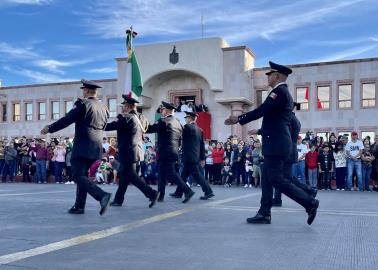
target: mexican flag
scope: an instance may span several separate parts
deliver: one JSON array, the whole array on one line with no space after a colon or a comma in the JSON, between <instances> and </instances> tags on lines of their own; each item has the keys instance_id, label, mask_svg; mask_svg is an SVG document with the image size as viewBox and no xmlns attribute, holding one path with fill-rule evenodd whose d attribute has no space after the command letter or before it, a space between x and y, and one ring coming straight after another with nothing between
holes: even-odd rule
<instances>
[{"instance_id":1,"label":"mexican flag","mask_svg":"<svg viewBox=\"0 0 378 270\"><path fill-rule=\"evenodd\" d=\"M126 94L132 93L132 95L137 97L141 96L143 89L143 85L141 76L136 56L133 48L132 43L133 38L138 34L131 29L126 31L127 36L126 39L127 54L128 52L127 63L125 73L125 83L123 91Z\"/></svg>"}]
</instances>

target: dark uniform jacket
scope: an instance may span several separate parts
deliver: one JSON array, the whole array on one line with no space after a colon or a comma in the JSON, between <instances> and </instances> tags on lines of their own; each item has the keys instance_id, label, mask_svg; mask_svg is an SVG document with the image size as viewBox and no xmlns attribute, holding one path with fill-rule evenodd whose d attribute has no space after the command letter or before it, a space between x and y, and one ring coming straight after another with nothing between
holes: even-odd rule
<instances>
[{"instance_id":1,"label":"dark uniform jacket","mask_svg":"<svg viewBox=\"0 0 378 270\"><path fill-rule=\"evenodd\" d=\"M183 129L180 123L176 118L171 115L160 119L154 124L148 126L146 133L157 133L158 137L157 142L157 154L160 161L177 161L179 156L179 147L181 143L181 137Z\"/></svg>"},{"instance_id":2,"label":"dark uniform jacket","mask_svg":"<svg viewBox=\"0 0 378 270\"><path fill-rule=\"evenodd\" d=\"M202 129L198 127L194 122L190 124L186 124L183 129L182 140L182 145L183 143L182 149L183 153L182 154L182 161L192 163L199 163L199 161L206 159L205 154L205 150L203 137L203 133Z\"/></svg>"},{"instance_id":3,"label":"dark uniform jacket","mask_svg":"<svg viewBox=\"0 0 378 270\"><path fill-rule=\"evenodd\" d=\"M106 125L109 115L107 107L96 98L91 97L87 99L78 99L75 103L73 109L69 111L66 115L49 126L49 132L53 133L65 128L75 122L75 134L71 160L79 157L96 160L102 158L102 143L103 131Z\"/></svg>"},{"instance_id":4,"label":"dark uniform jacket","mask_svg":"<svg viewBox=\"0 0 378 270\"><path fill-rule=\"evenodd\" d=\"M290 132L290 121L292 113L293 101L286 84L281 84L273 89L262 105L252 111L246 113L239 116L239 122L242 126L247 123L263 117L261 130L262 136L262 152L264 156L287 156L290 154L292 147L292 142Z\"/></svg>"},{"instance_id":5,"label":"dark uniform jacket","mask_svg":"<svg viewBox=\"0 0 378 270\"><path fill-rule=\"evenodd\" d=\"M296 116L294 112L292 112L292 114L290 124L290 131L292 143L292 147L291 152L289 156L289 160L287 160L291 163L296 163L298 160L297 141L301 127L301 123L300 122Z\"/></svg>"},{"instance_id":6,"label":"dark uniform jacket","mask_svg":"<svg viewBox=\"0 0 378 270\"><path fill-rule=\"evenodd\" d=\"M117 134L119 153L119 158L121 162L129 162L134 163L143 160L144 156L143 149L143 133L148 125L146 118L142 115L133 110L126 114L120 114L117 116L117 120L107 124L105 131L117 130Z\"/></svg>"}]
</instances>

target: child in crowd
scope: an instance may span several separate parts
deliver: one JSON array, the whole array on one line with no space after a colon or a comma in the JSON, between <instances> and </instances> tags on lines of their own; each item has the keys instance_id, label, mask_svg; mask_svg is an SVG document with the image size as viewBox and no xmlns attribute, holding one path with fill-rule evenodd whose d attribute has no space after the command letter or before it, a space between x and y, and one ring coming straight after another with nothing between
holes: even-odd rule
<instances>
[{"instance_id":1,"label":"child in crowd","mask_svg":"<svg viewBox=\"0 0 378 270\"><path fill-rule=\"evenodd\" d=\"M310 151L306 154L305 158L305 162L308 169L308 175L309 183L312 188L316 190L317 188L317 173L318 155L319 155L317 151L316 152L316 147L315 145L311 145L310 147Z\"/></svg>"},{"instance_id":2,"label":"child in crowd","mask_svg":"<svg viewBox=\"0 0 378 270\"><path fill-rule=\"evenodd\" d=\"M333 154L334 160L335 160L336 180L336 190L344 190L345 188L346 179L347 175L347 156L346 152L344 148L344 144L342 142L338 141L335 146L335 150Z\"/></svg>"},{"instance_id":3,"label":"child in crowd","mask_svg":"<svg viewBox=\"0 0 378 270\"><path fill-rule=\"evenodd\" d=\"M332 190L331 185L331 175L334 169L334 161L333 156L331 152L329 152L330 148L328 144L324 142L322 153L319 155L318 160L319 172L321 176L321 190Z\"/></svg>"},{"instance_id":4,"label":"child in crowd","mask_svg":"<svg viewBox=\"0 0 378 270\"><path fill-rule=\"evenodd\" d=\"M246 154L245 168L246 172L246 182L244 186L245 188L249 187L250 189L252 186L252 182L254 182L253 175L253 160L251 151L247 151Z\"/></svg>"},{"instance_id":5,"label":"child in crowd","mask_svg":"<svg viewBox=\"0 0 378 270\"><path fill-rule=\"evenodd\" d=\"M103 158L98 168L97 169L96 175L95 175L97 183L107 184L108 172L109 164L108 166L107 159L105 158Z\"/></svg>"},{"instance_id":6,"label":"child in crowd","mask_svg":"<svg viewBox=\"0 0 378 270\"><path fill-rule=\"evenodd\" d=\"M222 172L222 183L224 186L225 187L231 187L232 179L233 174L232 173L231 166L227 157L225 157L224 160L222 167L221 174Z\"/></svg>"},{"instance_id":7,"label":"child in crowd","mask_svg":"<svg viewBox=\"0 0 378 270\"><path fill-rule=\"evenodd\" d=\"M157 169L157 163L155 159L154 155L151 155L149 159L146 163L146 167L144 172L144 176L145 182L149 185L156 185L157 181L158 172Z\"/></svg>"}]
</instances>

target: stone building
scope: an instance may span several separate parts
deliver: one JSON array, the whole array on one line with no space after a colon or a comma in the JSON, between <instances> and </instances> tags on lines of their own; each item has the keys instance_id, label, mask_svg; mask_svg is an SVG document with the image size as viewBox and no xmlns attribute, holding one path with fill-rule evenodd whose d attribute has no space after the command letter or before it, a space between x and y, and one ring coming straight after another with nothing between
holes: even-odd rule
<instances>
[{"instance_id":1,"label":"stone building","mask_svg":"<svg viewBox=\"0 0 378 270\"><path fill-rule=\"evenodd\" d=\"M135 48L144 83L144 89L140 100L143 113L153 122L156 110L162 100L174 103L187 99L207 106L211 115L211 128L212 138L224 141L231 133L245 138L249 130L259 129L261 123L261 119L245 126L224 126L223 121L231 114L237 115L254 108L262 103L268 92L266 73L268 67L255 67L255 55L247 46L230 47L221 37L204 39L142 45ZM288 85L294 99L303 104L297 115L302 124L302 133L313 130L317 135L326 136L331 132L343 134L356 130L363 137L367 135L374 136L378 131L377 114L378 58L368 58L342 61L287 65L293 69L293 73L288 80ZM0 88L0 137L29 136L36 136L42 127L60 117L71 108L75 99L81 94L79 81L71 82L13 86ZM113 79L96 80L103 87L100 92L100 99L108 105L112 118L121 110L118 105L122 99L126 58L117 58L118 77ZM62 131L52 136L73 136L73 126Z\"/></svg>"}]
</instances>

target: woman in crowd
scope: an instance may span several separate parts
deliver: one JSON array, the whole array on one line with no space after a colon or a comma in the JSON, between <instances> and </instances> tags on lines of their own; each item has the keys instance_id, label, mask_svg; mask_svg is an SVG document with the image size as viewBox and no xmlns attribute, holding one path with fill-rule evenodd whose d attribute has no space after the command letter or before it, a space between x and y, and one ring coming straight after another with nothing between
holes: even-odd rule
<instances>
[{"instance_id":1,"label":"woman in crowd","mask_svg":"<svg viewBox=\"0 0 378 270\"><path fill-rule=\"evenodd\" d=\"M216 148L215 147L212 151L213 164L213 168L214 184L218 184L221 185L222 183L221 170L223 161L224 153L223 144L220 142L218 142Z\"/></svg>"},{"instance_id":2,"label":"woman in crowd","mask_svg":"<svg viewBox=\"0 0 378 270\"><path fill-rule=\"evenodd\" d=\"M224 154L224 158L228 158L229 161L231 159L232 149L232 145L230 143L226 143L224 148L225 148Z\"/></svg>"},{"instance_id":3,"label":"woman in crowd","mask_svg":"<svg viewBox=\"0 0 378 270\"><path fill-rule=\"evenodd\" d=\"M369 141L365 141L364 144L364 148L362 152L361 158L362 162L362 183L364 186L365 191L371 191L369 186L370 178L372 170L372 164L375 158L371 150Z\"/></svg>"},{"instance_id":4,"label":"woman in crowd","mask_svg":"<svg viewBox=\"0 0 378 270\"><path fill-rule=\"evenodd\" d=\"M115 138L111 138L110 143L110 145L108 149L107 156L107 157L111 156L115 156L113 157L117 158L118 151L117 144L117 140Z\"/></svg>"},{"instance_id":5,"label":"woman in crowd","mask_svg":"<svg viewBox=\"0 0 378 270\"><path fill-rule=\"evenodd\" d=\"M334 152L333 155L335 161L336 179L336 190L344 190L345 188L346 179L347 175L347 156L346 152L344 148L344 144L340 141L339 141L337 142L336 143L336 147Z\"/></svg>"},{"instance_id":6,"label":"woman in crowd","mask_svg":"<svg viewBox=\"0 0 378 270\"><path fill-rule=\"evenodd\" d=\"M63 170L65 166L66 148L64 141L58 143L53 152L54 165L54 169L55 183L59 183L62 184L63 182Z\"/></svg>"},{"instance_id":7,"label":"woman in crowd","mask_svg":"<svg viewBox=\"0 0 378 270\"><path fill-rule=\"evenodd\" d=\"M252 156L253 168L252 166L253 175L252 175L254 179L253 185L257 188L261 183L261 178L262 174L261 173L261 169L263 161L263 157L262 153L261 144L259 140L256 140L254 143L254 148L252 151Z\"/></svg>"}]
</instances>

